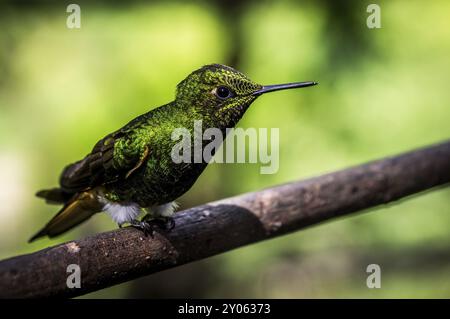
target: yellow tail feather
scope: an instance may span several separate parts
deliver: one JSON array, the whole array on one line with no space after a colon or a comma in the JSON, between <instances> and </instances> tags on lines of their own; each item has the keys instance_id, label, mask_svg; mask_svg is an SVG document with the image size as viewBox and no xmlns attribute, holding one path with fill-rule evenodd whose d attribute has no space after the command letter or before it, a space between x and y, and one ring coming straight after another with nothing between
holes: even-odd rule
<instances>
[{"instance_id":1,"label":"yellow tail feather","mask_svg":"<svg viewBox=\"0 0 450 319\"><path fill-rule=\"evenodd\" d=\"M97 197L94 191L85 191L74 196L47 224L47 225L28 241L31 242L38 238L45 236L54 237L65 232L86 220L102 209L102 205L98 202Z\"/></svg>"}]
</instances>

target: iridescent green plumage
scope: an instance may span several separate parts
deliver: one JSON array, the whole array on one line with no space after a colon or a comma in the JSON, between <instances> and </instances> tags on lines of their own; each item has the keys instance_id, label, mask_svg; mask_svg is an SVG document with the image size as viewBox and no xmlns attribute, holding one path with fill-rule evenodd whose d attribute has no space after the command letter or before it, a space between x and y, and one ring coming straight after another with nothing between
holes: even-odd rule
<instances>
[{"instance_id":1,"label":"iridescent green plumage","mask_svg":"<svg viewBox=\"0 0 450 319\"><path fill-rule=\"evenodd\" d=\"M122 206L125 210L119 218L111 214L114 220L120 224L124 222L135 223L136 207L145 208L157 207L173 201L191 188L208 163L173 163L171 152L177 141L172 139L172 132L178 128L185 128L194 136L194 121L202 121L203 129L218 128L224 132L226 128L234 127L242 117L249 106L260 94L280 89L315 85L314 81L291 84L265 87L254 82L238 71L223 65L215 64L205 66L193 72L177 86L176 97L174 101L150 111L136 118L120 129L108 135L97 143L91 152L84 159L66 167L61 176L59 188L39 192L38 196L45 198L49 201L65 204L61 210L33 239L46 235L55 236L73 227L97 212L103 210L114 212Z\"/></svg>"}]
</instances>

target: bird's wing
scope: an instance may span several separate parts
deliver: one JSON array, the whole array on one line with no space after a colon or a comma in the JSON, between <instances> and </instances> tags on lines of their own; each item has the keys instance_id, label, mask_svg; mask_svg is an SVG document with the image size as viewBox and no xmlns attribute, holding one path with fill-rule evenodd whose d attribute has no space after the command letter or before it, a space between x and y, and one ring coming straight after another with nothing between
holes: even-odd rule
<instances>
[{"instance_id":1,"label":"bird's wing","mask_svg":"<svg viewBox=\"0 0 450 319\"><path fill-rule=\"evenodd\" d=\"M127 178L145 162L149 153L148 146L141 150L129 151L123 150L130 144L130 130L126 127L105 137L96 144L91 152L83 159L67 166L63 171L60 178L60 183L63 190L72 193L83 191L98 186L113 183L121 179ZM122 158L119 162L114 160L115 149L120 145Z\"/></svg>"}]
</instances>

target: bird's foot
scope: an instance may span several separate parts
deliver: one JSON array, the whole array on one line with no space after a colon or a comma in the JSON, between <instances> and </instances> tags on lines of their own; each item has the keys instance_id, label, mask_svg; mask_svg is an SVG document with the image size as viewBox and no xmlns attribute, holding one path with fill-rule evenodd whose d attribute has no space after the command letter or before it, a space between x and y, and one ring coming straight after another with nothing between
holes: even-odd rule
<instances>
[{"instance_id":1,"label":"bird's foot","mask_svg":"<svg viewBox=\"0 0 450 319\"><path fill-rule=\"evenodd\" d=\"M142 222L152 223L156 225L160 228L167 231L171 231L175 226L175 221L173 217L164 217L166 216L153 217L150 215L146 215L142 218Z\"/></svg>"},{"instance_id":2,"label":"bird's foot","mask_svg":"<svg viewBox=\"0 0 450 319\"><path fill-rule=\"evenodd\" d=\"M130 225L135 228L142 231L144 234L146 236L151 235L149 236L153 238L155 229L155 225L147 221L140 221L134 220L130 222Z\"/></svg>"},{"instance_id":3,"label":"bird's foot","mask_svg":"<svg viewBox=\"0 0 450 319\"><path fill-rule=\"evenodd\" d=\"M175 219L172 217L162 217L163 223L164 221L164 226L167 231L171 231L175 226Z\"/></svg>"}]
</instances>

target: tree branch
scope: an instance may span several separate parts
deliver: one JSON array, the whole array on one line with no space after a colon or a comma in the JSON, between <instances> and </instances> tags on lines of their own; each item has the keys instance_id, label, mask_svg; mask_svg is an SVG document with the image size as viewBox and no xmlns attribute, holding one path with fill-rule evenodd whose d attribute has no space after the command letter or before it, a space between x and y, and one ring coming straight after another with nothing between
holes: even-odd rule
<instances>
[{"instance_id":1,"label":"tree branch","mask_svg":"<svg viewBox=\"0 0 450 319\"><path fill-rule=\"evenodd\" d=\"M214 202L180 212L175 216L176 226L171 232L158 231L153 238L144 236L140 231L132 228L118 229L62 244L33 253L12 258L0 262L0 297L74 297L189 262L215 255L238 247L278 236L340 216L390 202L415 193L450 182L450 140L441 144L310 179L287 184ZM68 289L66 282L68 275L66 269L69 264L78 264L81 269L81 288Z\"/></svg>"}]
</instances>

